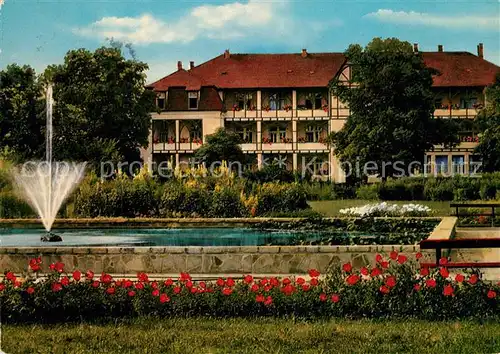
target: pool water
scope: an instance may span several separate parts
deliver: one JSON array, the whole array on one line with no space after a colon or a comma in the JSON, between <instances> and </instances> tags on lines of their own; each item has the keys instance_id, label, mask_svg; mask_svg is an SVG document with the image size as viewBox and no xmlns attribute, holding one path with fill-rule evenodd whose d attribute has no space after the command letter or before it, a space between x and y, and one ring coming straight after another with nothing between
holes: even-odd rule
<instances>
[{"instance_id":1,"label":"pool water","mask_svg":"<svg viewBox=\"0 0 500 354\"><path fill-rule=\"evenodd\" d=\"M290 231L265 231L241 228L205 228L183 229L61 229L55 230L56 234L61 236L64 241L52 243L40 241L40 237L46 233L44 229L0 229L0 247L28 247L43 246L47 247L74 246L259 246L272 244L289 245L296 244L297 233ZM308 233L306 237L312 241L319 236L314 233Z\"/></svg>"}]
</instances>

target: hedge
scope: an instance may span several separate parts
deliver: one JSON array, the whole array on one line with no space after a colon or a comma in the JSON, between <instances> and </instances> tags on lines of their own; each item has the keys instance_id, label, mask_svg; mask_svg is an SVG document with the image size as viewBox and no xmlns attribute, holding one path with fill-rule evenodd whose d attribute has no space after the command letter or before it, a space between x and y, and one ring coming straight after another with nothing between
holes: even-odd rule
<instances>
[{"instance_id":1,"label":"hedge","mask_svg":"<svg viewBox=\"0 0 500 354\"><path fill-rule=\"evenodd\" d=\"M65 270L64 264L58 262L50 265L48 276L40 279L37 275L42 269L41 259L31 259L30 264L32 272L21 280L8 271L0 285L0 297L2 320L6 323L31 323L79 321L139 317L143 316L166 317L236 317L270 316L308 318L415 318L429 320L450 320L462 318L470 318L500 320L500 284L493 284L482 280L479 271L470 271L452 276L446 267L447 259L443 258L439 269L420 268L415 264L422 255L417 253L417 259L409 261L406 256L393 251L388 258L378 255L373 265L356 270L348 262L341 267L335 266L323 279L314 268L309 271L309 281L305 277L267 278L256 279L249 274L238 280L228 277L220 278L216 281L194 281L188 273L182 273L178 279L150 280L147 274L139 273L136 280L114 279L108 274L95 275L91 270Z\"/></svg>"}]
</instances>

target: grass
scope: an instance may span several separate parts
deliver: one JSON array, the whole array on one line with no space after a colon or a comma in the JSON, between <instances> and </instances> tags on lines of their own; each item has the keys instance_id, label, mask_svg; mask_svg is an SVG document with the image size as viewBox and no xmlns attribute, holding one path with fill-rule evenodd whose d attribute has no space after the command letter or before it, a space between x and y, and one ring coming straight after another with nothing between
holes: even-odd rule
<instances>
[{"instance_id":1,"label":"grass","mask_svg":"<svg viewBox=\"0 0 500 354\"><path fill-rule=\"evenodd\" d=\"M2 350L7 353L173 353L441 353L500 353L500 323L494 323L402 321L337 320L310 322L296 322L291 319L144 319L108 324L14 325L2 325Z\"/></svg>"},{"instance_id":2,"label":"grass","mask_svg":"<svg viewBox=\"0 0 500 354\"><path fill-rule=\"evenodd\" d=\"M367 204L380 203L380 201L352 199L348 199L346 200L315 201L310 201L309 203L312 209L328 217L340 216L339 210L344 208L357 207ZM386 203L395 204L420 204L428 206L433 210L432 216L448 216L452 214L455 209L449 208L450 202L432 201L389 201Z\"/></svg>"}]
</instances>

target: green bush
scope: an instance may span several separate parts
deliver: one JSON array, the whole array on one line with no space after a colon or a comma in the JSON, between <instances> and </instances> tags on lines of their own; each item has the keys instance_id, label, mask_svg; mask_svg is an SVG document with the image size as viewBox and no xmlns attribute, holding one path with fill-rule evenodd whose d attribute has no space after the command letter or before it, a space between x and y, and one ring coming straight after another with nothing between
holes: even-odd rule
<instances>
[{"instance_id":1,"label":"green bush","mask_svg":"<svg viewBox=\"0 0 500 354\"><path fill-rule=\"evenodd\" d=\"M424 190L424 193L427 200L438 201L449 201L453 200L454 196L454 192L453 185L451 179L441 178L429 178L426 182Z\"/></svg>"},{"instance_id":2,"label":"green bush","mask_svg":"<svg viewBox=\"0 0 500 354\"><path fill-rule=\"evenodd\" d=\"M308 208L307 200L307 196L303 188L300 184L296 183L283 184L277 183L266 183L261 186L257 192L257 197L258 201L256 214L261 216L269 213L280 212L293 212L299 210Z\"/></svg>"},{"instance_id":3,"label":"green bush","mask_svg":"<svg viewBox=\"0 0 500 354\"><path fill-rule=\"evenodd\" d=\"M367 200L378 200L379 198L379 185L377 184L368 184L364 185L361 185L356 191L356 196L358 199Z\"/></svg>"},{"instance_id":4,"label":"green bush","mask_svg":"<svg viewBox=\"0 0 500 354\"><path fill-rule=\"evenodd\" d=\"M228 188L223 187L217 189L213 191L208 216L213 217L220 217L224 218L237 217L248 216L244 206L241 201L239 194L235 190Z\"/></svg>"},{"instance_id":5,"label":"green bush","mask_svg":"<svg viewBox=\"0 0 500 354\"><path fill-rule=\"evenodd\" d=\"M160 205L160 215L167 217L179 214L183 216L208 216L210 204L210 195L204 188L187 186L184 184L176 182L165 184L163 194Z\"/></svg>"},{"instance_id":6,"label":"green bush","mask_svg":"<svg viewBox=\"0 0 500 354\"><path fill-rule=\"evenodd\" d=\"M36 217L36 213L32 209L27 203L17 197L13 192L6 192L0 192L0 218L31 218Z\"/></svg>"}]
</instances>

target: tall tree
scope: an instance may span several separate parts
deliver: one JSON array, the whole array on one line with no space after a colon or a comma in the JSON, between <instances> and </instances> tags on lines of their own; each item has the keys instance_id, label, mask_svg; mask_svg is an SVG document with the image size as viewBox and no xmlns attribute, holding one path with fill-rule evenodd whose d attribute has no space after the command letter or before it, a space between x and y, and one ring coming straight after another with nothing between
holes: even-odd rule
<instances>
[{"instance_id":1,"label":"tall tree","mask_svg":"<svg viewBox=\"0 0 500 354\"><path fill-rule=\"evenodd\" d=\"M16 161L21 161L27 159L41 157L43 144L43 130L39 127L44 120L43 116L44 112L44 102L41 100L40 89L34 69L28 66L21 67L15 64L7 66L5 70L0 71L0 154Z\"/></svg>"},{"instance_id":2,"label":"tall tree","mask_svg":"<svg viewBox=\"0 0 500 354\"><path fill-rule=\"evenodd\" d=\"M394 38L386 39L374 38L364 49L359 45L350 45L345 54L351 66L351 87L337 79L333 81L331 87L334 93L343 102L349 105L351 113L343 128L330 136L330 142L342 162L360 166L363 173L363 166L367 166L371 174L377 174L383 178L409 173L410 162L423 160L424 152L437 143L453 144L458 142L458 138L447 122L433 120L433 94L431 90L433 70L425 66L421 55L414 53L411 44Z\"/></svg>"},{"instance_id":3,"label":"tall tree","mask_svg":"<svg viewBox=\"0 0 500 354\"><path fill-rule=\"evenodd\" d=\"M479 143L475 150L476 153L481 156L482 162L482 171L487 172L500 171L500 72L495 76L495 81L491 86L486 89L486 106L481 110L476 118L476 121L482 132L481 134Z\"/></svg>"},{"instance_id":4,"label":"tall tree","mask_svg":"<svg viewBox=\"0 0 500 354\"><path fill-rule=\"evenodd\" d=\"M154 93L145 89L147 64L133 60L128 60L123 57L120 48L101 47L94 52L83 49L69 51L65 57L64 64L47 68L44 79L54 83L55 110L54 115L54 151L56 158L87 161L96 163L100 161L122 159L126 161L136 161L140 159L139 147L147 146L150 124L150 113L154 108Z\"/></svg>"}]
</instances>

